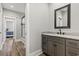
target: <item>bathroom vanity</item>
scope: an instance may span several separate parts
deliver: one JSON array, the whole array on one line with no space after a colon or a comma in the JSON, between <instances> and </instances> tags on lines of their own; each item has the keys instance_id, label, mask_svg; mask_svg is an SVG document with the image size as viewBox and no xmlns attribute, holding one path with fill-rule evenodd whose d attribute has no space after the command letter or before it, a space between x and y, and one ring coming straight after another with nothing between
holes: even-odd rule
<instances>
[{"instance_id":1,"label":"bathroom vanity","mask_svg":"<svg viewBox=\"0 0 79 59\"><path fill-rule=\"evenodd\" d=\"M46 32L42 33L42 49L43 53L47 54L45 55L54 56L79 56L79 36L65 35L62 34L66 34L60 30L63 29L70 29L71 28L70 24L71 20L70 22L71 17L70 19L71 13L70 14L71 8L71 4L69 4L64 6L63 6L59 8L55 9L54 14L54 19L55 17L54 22L55 20L54 24L54 28L57 29L59 29L59 32L56 32L59 34L54 33L56 34L49 32L51 33L44 33Z\"/></svg>"},{"instance_id":2,"label":"bathroom vanity","mask_svg":"<svg viewBox=\"0 0 79 59\"><path fill-rule=\"evenodd\" d=\"M63 35L50 33L42 33L42 49L43 53L47 54L45 55L54 56L79 56L79 36Z\"/></svg>"}]
</instances>

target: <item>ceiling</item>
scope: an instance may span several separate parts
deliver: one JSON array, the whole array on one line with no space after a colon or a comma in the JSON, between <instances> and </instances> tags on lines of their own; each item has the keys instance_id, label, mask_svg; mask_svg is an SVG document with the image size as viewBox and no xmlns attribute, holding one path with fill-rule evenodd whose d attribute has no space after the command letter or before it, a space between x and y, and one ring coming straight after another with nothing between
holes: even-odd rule
<instances>
[{"instance_id":1,"label":"ceiling","mask_svg":"<svg viewBox=\"0 0 79 59\"><path fill-rule=\"evenodd\" d=\"M3 3L2 6L3 4L3 8L4 8L14 11L22 13L26 12L25 11L25 3Z\"/></svg>"}]
</instances>

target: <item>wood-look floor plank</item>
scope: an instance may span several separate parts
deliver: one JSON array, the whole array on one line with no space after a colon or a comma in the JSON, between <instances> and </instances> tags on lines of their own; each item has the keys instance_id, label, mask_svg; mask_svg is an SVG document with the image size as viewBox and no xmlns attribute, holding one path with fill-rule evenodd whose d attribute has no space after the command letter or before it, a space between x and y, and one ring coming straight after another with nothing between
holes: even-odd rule
<instances>
[{"instance_id":1,"label":"wood-look floor plank","mask_svg":"<svg viewBox=\"0 0 79 59\"><path fill-rule=\"evenodd\" d=\"M16 41L13 39L6 39L5 44L4 42L3 48L0 52L0 56L25 56L26 55L25 51L26 53L26 50L24 46L24 43L21 41Z\"/></svg>"}]
</instances>

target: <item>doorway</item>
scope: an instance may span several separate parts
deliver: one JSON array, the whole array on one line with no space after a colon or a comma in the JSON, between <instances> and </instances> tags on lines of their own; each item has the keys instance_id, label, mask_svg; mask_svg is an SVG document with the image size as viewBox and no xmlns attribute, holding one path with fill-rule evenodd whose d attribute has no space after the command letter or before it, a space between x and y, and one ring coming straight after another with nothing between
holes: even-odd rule
<instances>
[{"instance_id":1,"label":"doorway","mask_svg":"<svg viewBox=\"0 0 79 59\"><path fill-rule=\"evenodd\" d=\"M25 42L26 44L25 37L25 33L24 35L25 31L25 25L23 21L24 21L25 11L25 3L2 3L3 13L3 34L4 40L3 38L4 43L2 48L3 52L1 53L5 56L25 56L26 55L26 51Z\"/></svg>"}]
</instances>

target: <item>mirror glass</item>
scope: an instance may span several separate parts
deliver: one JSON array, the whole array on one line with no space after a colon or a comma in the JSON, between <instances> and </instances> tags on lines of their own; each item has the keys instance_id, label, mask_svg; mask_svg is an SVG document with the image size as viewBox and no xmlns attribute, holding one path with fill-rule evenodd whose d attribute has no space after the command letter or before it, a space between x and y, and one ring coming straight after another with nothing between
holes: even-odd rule
<instances>
[{"instance_id":1,"label":"mirror glass","mask_svg":"<svg viewBox=\"0 0 79 59\"><path fill-rule=\"evenodd\" d=\"M56 26L67 26L67 9L69 8L65 7L67 8L64 8L56 12L57 16L56 18L57 20L56 24L58 25Z\"/></svg>"},{"instance_id":2,"label":"mirror glass","mask_svg":"<svg viewBox=\"0 0 79 59\"><path fill-rule=\"evenodd\" d=\"M58 9L55 10L55 28L69 28L70 26L70 6L69 8L70 5L71 4L67 5Z\"/></svg>"}]
</instances>

